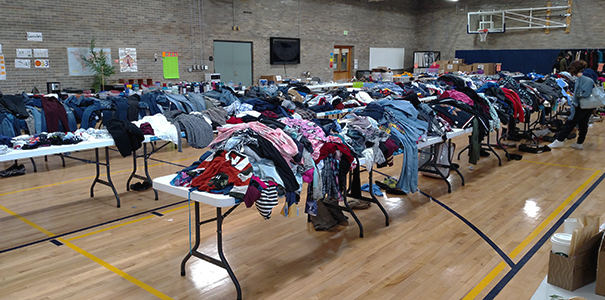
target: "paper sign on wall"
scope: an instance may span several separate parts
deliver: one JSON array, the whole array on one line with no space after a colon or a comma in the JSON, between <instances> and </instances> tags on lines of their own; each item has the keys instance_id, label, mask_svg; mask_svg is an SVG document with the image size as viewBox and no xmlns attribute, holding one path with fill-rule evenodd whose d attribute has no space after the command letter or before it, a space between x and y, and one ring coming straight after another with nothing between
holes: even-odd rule
<instances>
[{"instance_id":1,"label":"paper sign on wall","mask_svg":"<svg viewBox=\"0 0 605 300\"><path fill-rule=\"evenodd\" d=\"M27 59L15 59L15 67L18 68L31 68L31 61Z\"/></svg>"},{"instance_id":2,"label":"paper sign on wall","mask_svg":"<svg viewBox=\"0 0 605 300\"><path fill-rule=\"evenodd\" d=\"M47 58L48 56L48 49L33 49L33 51L34 57L38 57Z\"/></svg>"},{"instance_id":3,"label":"paper sign on wall","mask_svg":"<svg viewBox=\"0 0 605 300\"><path fill-rule=\"evenodd\" d=\"M0 44L0 55L2 52L2 44Z\"/></svg>"},{"instance_id":4,"label":"paper sign on wall","mask_svg":"<svg viewBox=\"0 0 605 300\"><path fill-rule=\"evenodd\" d=\"M32 56L32 49L16 49L16 57L21 58L31 58Z\"/></svg>"},{"instance_id":5,"label":"paper sign on wall","mask_svg":"<svg viewBox=\"0 0 605 300\"><path fill-rule=\"evenodd\" d=\"M163 68L164 78L169 79L178 79L179 77L178 58L178 53L176 52L164 52L162 53L163 59Z\"/></svg>"},{"instance_id":6,"label":"paper sign on wall","mask_svg":"<svg viewBox=\"0 0 605 300\"><path fill-rule=\"evenodd\" d=\"M138 72L137 63L136 48L119 48L119 58L120 72Z\"/></svg>"},{"instance_id":7,"label":"paper sign on wall","mask_svg":"<svg viewBox=\"0 0 605 300\"><path fill-rule=\"evenodd\" d=\"M43 33L33 32L27 32L27 40L30 41L43 41L42 34Z\"/></svg>"},{"instance_id":8,"label":"paper sign on wall","mask_svg":"<svg viewBox=\"0 0 605 300\"><path fill-rule=\"evenodd\" d=\"M6 80L6 70L4 56L2 55L0 55L0 80Z\"/></svg>"},{"instance_id":9,"label":"paper sign on wall","mask_svg":"<svg viewBox=\"0 0 605 300\"><path fill-rule=\"evenodd\" d=\"M47 59L37 59L35 60L34 61L34 67L37 68L49 68L49 60Z\"/></svg>"}]
</instances>

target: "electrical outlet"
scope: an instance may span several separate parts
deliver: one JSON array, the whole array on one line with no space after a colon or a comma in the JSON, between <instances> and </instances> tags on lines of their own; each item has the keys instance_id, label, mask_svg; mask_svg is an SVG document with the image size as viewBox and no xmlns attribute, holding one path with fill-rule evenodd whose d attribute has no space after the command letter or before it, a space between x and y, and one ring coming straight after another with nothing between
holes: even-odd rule
<instances>
[{"instance_id":1,"label":"electrical outlet","mask_svg":"<svg viewBox=\"0 0 605 300\"><path fill-rule=\"evenodd\" d=\"M208 66L206 64L204 67L205 70L208 70Z\"/></svg>"}]
</instances>

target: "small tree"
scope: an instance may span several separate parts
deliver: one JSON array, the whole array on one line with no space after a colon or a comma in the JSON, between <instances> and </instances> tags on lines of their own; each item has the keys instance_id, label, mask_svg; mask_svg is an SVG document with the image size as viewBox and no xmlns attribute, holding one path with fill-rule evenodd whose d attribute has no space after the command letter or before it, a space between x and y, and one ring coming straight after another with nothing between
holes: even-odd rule
<instances>
[{"instance_id":1,"label":"small tree","mask_svg":"<svg viewBox=\"0 0 605 300\"><path fill-rule=\"evenodd\" d=\"M95 51L96 38L92 37L90 44L90 51L91 55L87 57L81 54L81 59L85 62L86 66L93 70L94 74L94 80L92 88L95 89L98 87L100 87L99 91L103 90L103 86L105 85L105 78L115 74L115 68L107 58L107 53L102 50Z\"/></svg>"}]
</instances>

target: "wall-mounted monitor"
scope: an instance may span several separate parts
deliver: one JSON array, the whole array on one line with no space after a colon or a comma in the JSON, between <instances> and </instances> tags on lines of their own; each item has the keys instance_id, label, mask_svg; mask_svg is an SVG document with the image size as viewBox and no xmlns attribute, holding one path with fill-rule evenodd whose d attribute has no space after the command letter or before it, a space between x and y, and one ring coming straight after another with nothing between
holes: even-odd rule
<instances>
[{"instance_id":1,"label":"wall-mounted monitor","mask_svg":"<svg viewBox=\"0 0 605 300\"><path fill-rule=\"evenodd\" d=\"M288 38L270 37L270 64L274 64L278 65L281 64L300 64L300 38Z\"/></svg>"}]
</instances>

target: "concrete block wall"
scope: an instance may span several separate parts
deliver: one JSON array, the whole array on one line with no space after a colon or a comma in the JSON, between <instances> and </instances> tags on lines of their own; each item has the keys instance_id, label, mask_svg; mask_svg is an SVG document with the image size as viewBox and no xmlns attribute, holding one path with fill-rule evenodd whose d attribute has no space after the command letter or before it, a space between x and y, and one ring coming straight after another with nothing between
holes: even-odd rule
<instances>
[{"instance_id":1,"label":"concrete block wall","mask_svg":"<svg viewBox=\"0 0 605 300\"><path fill-rule=\"evenodd\" d=\"M438 6L433 5L431 1L420 1L418 8L420 17L416 28L418 45L419 50L441 51L441 56L443 60L453 59L456 50L504 49L555 49L578 48L605 48L605 44L600 37L605 34L605 22L603 4L603 0L574 0L572 6L571 31L567 35L562 27L551 29L549 35L542 29L520 30L509 30L502 34L488 34L486 42L480 42L479 36L475 34L467 34L467 12L536 7L546 7L547 1L524 0L496 1L466 0L457 2L444 2ZM553 5L568 5L566 0L552 1ZM552 20L559 20L565 22L563 18L552 17Z\"/></svg>"},{"instance_id":2,"label":"concrete block wall","mask_svg":"<svg viewBox=\"0 0 605 300\"><path fill-rule=\"evenodd\" d=\"M3 4L0 21L0 42L6 62L7 80L0 82L0 86L5 93L15 93L23 90L30 91L35 86L42 92L46 92L46 82L60 82L62 87L89 88L92 83L92 76L69 76L67 53L67 47L88 47L92 36L96 37L96 47L111 48L111 60L118 59L118 48L137 48L138 73L120 73L118 63L112 62L117 68L117 73L110 78L115 81L119 78L147 78L160 79L162 75L162 61L154 61L153 54L165 51L181 51L181 59L185 59L190 55L190 51L182 51L189 48L189 13L184 13L182 1L167 0L163 1L145 1L139 0L129 1L127 6L124 2L114 1L77 1L71 0L50 2L41 0L32 1L7 1ZM48 49L50 69L15 69L16 52L18 48L35 49ZM42 32L43 42L27 41L26 32ZM183 38L183 32L188 33Z\"/></svg>"},{"instance_id":3,"label":"concrete block wall","mask_svg":"<svg viewBox=\"0 0 605 300\"><path fill-rule=\"evenodd\" d=\"M69 0L50 2L42 0L26 1L5 1L0 14L0 42L6 62L7 80L0 81L0 87L5 94L29 91L35 86L42 92L46 92L46 82L60 82L62 87L89 88L92 83L92 76L68 76L67 47L88 47L91 37L96 37L97 47L111 48L112 61L118 59L118 48L137 48L138 73L120 73L118 64L114 61L116 72L109 81L117 82L121 78L151 78L155 81L170 82L203 80L205 72L187 72L193 64L208 65L211 73L213 65L209 58L213 53L213 40L253 42L253 81L264 75L285 75L283 66L269 65L269 37L297 37L301 39L301 65L287 65L287 75L299 77L304 70L327 81L332 79L332 71L329 67L329 55L335 45L354 45L353 56L359 60L359 69L369 69L369 47L402 47L406 49L405 67L412 67L412 53L416 47L416 34L418 18L415 2L402 1L370 2L363 0L195 0L192 7L189 1L163 0L134 0L127 3L116 1ZM33 49L48 49L50 65L49 69L15 69L16 52L18 48ZM154 55L164 52L179 52L180 79L163 79L161 56L156 62ZM203 12L203 32L192 24L192 14ZM42 32L43 42L27 41L26 32ZM232 26L239 26L239 31L232 30Z\"/></svg>"}]
</instances>

